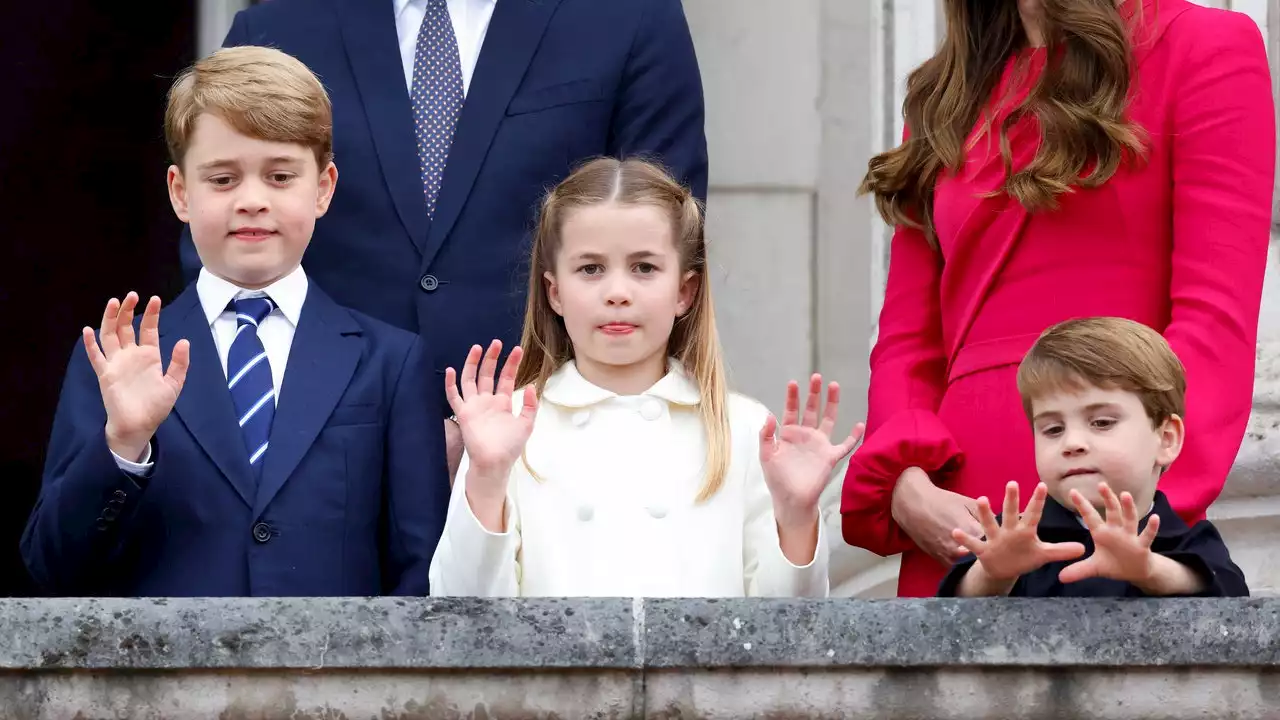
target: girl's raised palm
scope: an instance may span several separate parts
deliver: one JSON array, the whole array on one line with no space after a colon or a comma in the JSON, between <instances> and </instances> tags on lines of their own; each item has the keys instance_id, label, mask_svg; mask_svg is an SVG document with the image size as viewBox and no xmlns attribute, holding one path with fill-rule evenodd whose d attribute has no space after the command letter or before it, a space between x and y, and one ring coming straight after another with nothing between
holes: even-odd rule
<instances>
[{"instance_id":1,"label":"girl's raised palm","mask_svg":"<svg viewBox=\"0 0 1280 720\"><path fill-rule=\"evenodd\" d=\"M849 436L838 444L833 444L831 436L838 418L839 388L836 383L829 384L825 412L819 413L823 378L815 373L811 378L804 416L799 413L798 384L794 381L789 382L781 427L773 416L768 417L760 433L760 463L780 521L783 515L808 516L815 509L837 463L854 449L863 435L863 423L856 424Z\"/></svg>"},{"instance_id":2,"label":"girl's raised palm","mask_svg":"<svg viewBox=\"0 0 1280 720\"><path fill-rule=\"evenodd\" d=\"M497 365L502 343L494 339L480 363L481 349L478 344L470 349L462 372L460 393L453 367L446 370L446 396L460 427L464 446L473 472L479 476L503 484L502 488L468 488L472 491L486 489L505 492L505 482L532 432L537 408L536 392L531 385L523 389L523 404L518 414L513 411L514 384L522 355L520 346L514 347L497 376Z\"/></svg>"}]
</instances>

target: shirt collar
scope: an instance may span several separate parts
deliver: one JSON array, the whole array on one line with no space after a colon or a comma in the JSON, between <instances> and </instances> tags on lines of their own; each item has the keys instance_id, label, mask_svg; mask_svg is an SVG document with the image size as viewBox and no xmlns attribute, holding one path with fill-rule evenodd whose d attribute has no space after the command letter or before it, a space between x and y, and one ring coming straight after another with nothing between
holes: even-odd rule
<instances>
[{"instance_id":1,"label":"shirt collar","mask_svg":"<svg viewBox=\"0 0 1280 720\"><path fill-rule=\"evenodd\" d=\"M394 9L397 17L402 14L406 7L413 2L417 2L421 3L426 0L393 0ZM478 6L493 5L497 0L467 0L470 4Z\"/></svg>"},{"instance_id":2,"label":"shirt collar","mask_svg":"<svg viewBox=\"0 0 1280 720\"><path fill-rule=\"evenodd\" d=\"M197 293L209 326L226 310L229 303L234 299L268 295L284 316L295 328L298 324L300 315L307 293L309 284L305 273L299 264L293 271L261 290L247 290L202 268L199 273L196 284Z\"/></svg>"},{"instance_id":3,"label":"shirt collar","mask_svg":"<svg viewBox=\"0 0 1280 720\"><path fill-rule=\"evenodd\" d=\"M564 407L583 407L595 404L618 396L617 394L593 384L582 376L576 367L575 362L571 360L562 365L548 380L542 394L543 399ZM700 402L700 394L697 386L678 360L668 359L668 373L641 395L656 397L675 404L694 406Z\"/></svg>"}]
</instances>

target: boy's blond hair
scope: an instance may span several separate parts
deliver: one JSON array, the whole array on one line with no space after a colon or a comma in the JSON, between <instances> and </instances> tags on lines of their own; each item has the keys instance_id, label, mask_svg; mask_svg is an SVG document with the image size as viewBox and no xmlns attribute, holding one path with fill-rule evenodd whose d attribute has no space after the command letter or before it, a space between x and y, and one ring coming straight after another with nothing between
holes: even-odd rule
<instances>
[{"instance_id":1,"label":"boy's blond hair","mask_svg":"<svg viewBox=\"0 0 1280 720\"><path fill-rule=\"evenodd\" d=\"M221 49L198 61L179 75L171 86L165 116L165 137L173 163L181 168L197 118L204 113L216 115L241 134L264 141L297 144L312 148L320 168L332 161L332 112L329 98L319 79L299 60L281 51L267 47L241 46Z\"/></svg>"},{"instance_id":2,"label":"boy's blond hair","mask_svg":"<svg viewBox=\"0 0 1280 720\"><path fill-rule=\"evenodd\" d=\"M1052 326L1043 333L1021 362L1017 376L1017 384L1028 419L1033 417L1032 400L1054 391L1077 390L1089 386L1126 391L1137 395L1154 427L1158 427L1172 415L1185 416L1186 381L1184 367L1163 337L1152 328L1127 319L1111 317L1095 317L1071 320Z\"/></svg>"}]
</instances>

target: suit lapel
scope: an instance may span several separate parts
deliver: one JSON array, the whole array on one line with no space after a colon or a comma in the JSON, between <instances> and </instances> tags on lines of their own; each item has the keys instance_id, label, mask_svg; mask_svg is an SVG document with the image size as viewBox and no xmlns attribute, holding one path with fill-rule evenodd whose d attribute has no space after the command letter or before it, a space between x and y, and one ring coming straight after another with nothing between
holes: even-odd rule
<instances>
[{"instance_id":1,"label":"suit lapel","mask_svg":"<svg viewBox=\"0 0 1280 720\"><path fill-rule=\"evenodd\" d=\"M529 63L560 0L502 0L496 3L454 135L443 177L440 193L424 251L424 266L429 266L456 222L469 195L508 105L525 74Z\"/></svg>"},{"instance_id":2,"label":"suit lapel","mask_svg":"<svg viewBox=\"0 0 1280 720\"><path fill-rule=\"evenodd\" d=\"M334 408L346 390L362 354L361 328L347 312L311 283L289 353L289 358L271 431L269 448L263 460L264 466L253 506L255 519L259 517L297 467L325 425Z\"/></svg>"},{"instance_id":3,"label":"suit lapel","mask_svg":"<svg viewBox=\"0 0 1280 720\"><path fill-rule=\"evenodd\" d=\"M185 338L190 342L190 364L186 380L175 406L175 413L247 505L252 507L256 488L248 462L248 455L239 428L227 382L209 325L200 305L194 283L166 309L160 323L162 358L171 358L173 347L178 340Z\"/></svg>"},{"instance_id":4,"label":"suit lapel","mask_svg":"<svg viewBox=\"0 0 1280 720\"><path fill-rule=\"evenodd\" d=\"M429 226L409 95L404 82L404 74L395 27L394 7L390 0L344 0L340 6L342 36L386 184L401 223L420 252L426 245Z\"/></svg>"}]
</instances>

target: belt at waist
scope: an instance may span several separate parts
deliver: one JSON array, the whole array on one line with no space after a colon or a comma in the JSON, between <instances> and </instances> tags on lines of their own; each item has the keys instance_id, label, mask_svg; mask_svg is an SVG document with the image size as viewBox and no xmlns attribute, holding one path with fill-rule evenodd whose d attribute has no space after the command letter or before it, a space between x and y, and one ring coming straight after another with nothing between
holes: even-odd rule
<instances>
[{"instance_id":1,"label":"belt at waist","mask_svg":"<svg viewBox=\"0 0 1280 720\"><path fill-rule=\"evenodd\" d=\"M960 348L950 365L948 376L948 385L966 375L997 367L1009 365L1017 365L1039 337L1039 333L1029 333L967 344Z\"/></svg>"}]
</instances>

